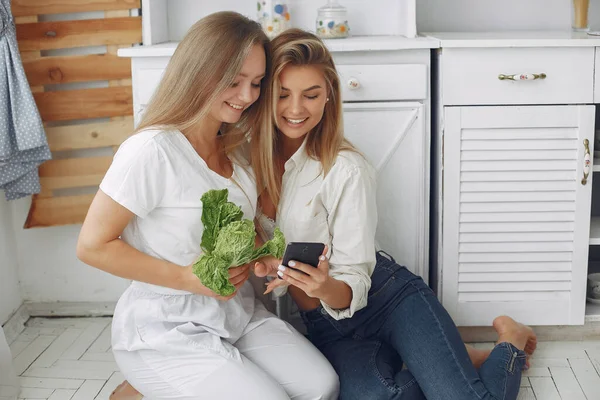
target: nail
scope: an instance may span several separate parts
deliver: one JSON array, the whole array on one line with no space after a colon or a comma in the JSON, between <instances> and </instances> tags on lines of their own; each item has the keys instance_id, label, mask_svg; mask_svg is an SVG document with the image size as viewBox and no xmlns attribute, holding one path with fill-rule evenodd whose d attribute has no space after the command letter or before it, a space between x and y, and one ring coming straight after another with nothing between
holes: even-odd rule
<instances>
[{"instance_id":1,"label":"nail","mask_svg":"<svg viewBox=\"0 0 600 400\"><path fill-rule=\"evenodd\" d=\"M279 265L278 270L281 271L285 271L286 267L282 265Z\"/></svg>"},{"instance_id":2,"label":"nail","mask_svg":"<svg viewBox=\"0 0 600 400\"><path fill-rule=\"evenodd\" d=\"M277 274L279 277L283 278L283 272L282 271L278 271Z\"/></svg>"},{"instance_id":3,"label":"nail","mask_svg":"<svg viewBox=\"0 0 600 400\"><path fill-rule=\"evenodd\" d=\"M293 261L290 261L288 264L289 267L293 267L297 264Z\"/></svg>"},{"instance_id":4,"label":"nail","mask_svg":"<svg viewBox=\"0 0 600 400\"><path fill-rule=\"evenodd\" d=\"M322 254L319 258L320 261L325 261L326 257L323 255Z\"/></svg>"}]
</instances>

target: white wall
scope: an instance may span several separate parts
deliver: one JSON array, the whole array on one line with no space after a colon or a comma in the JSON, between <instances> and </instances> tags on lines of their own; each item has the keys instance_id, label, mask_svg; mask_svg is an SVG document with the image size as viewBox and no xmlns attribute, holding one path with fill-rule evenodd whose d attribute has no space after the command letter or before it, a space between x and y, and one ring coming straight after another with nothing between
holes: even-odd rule
<instances>
[{"instance_id":1,"label":"white wall","mask_svg":"<svg viewBox=\"0 0 600 400\"><path fill-rule=\"evenodd\" d=\"M12 217L10 207L4 198L3 193L0 193L0 325L3 325L22 303L22 298L19 287L17 253L15 247L15 240L12 227Z\"/></svg>"},{"instance_id":2,"label":"white wall","mask_svg":"<svg viewBox=\"0 0 600 400\"><path fill-rule=\"evenodd\" d=\"M28 302L90 302L107 302L116 301L129 283L124 280L113 276L84 264L76 258L75 249L81 225L73 225L43 228L23 229L22 227L28 213L30 201L24 199L12 202L13 214L13 230L17 245L16 249L18 256L20 268L19 275L23 298Z\"/></svg>"},{"instance_id":3,"label":"white wall","mask_svg":"<svg viewBox=\"0 0 600 400\"><path fill-rule=\"evenodd\" d=\"M569 30L571 25L571 0L421 0L417 0L417 27L420 32L447 31L493 31L516 30ZM600 29L600 0L590 0L590 23Z\"/></svg>"}]
</instances>

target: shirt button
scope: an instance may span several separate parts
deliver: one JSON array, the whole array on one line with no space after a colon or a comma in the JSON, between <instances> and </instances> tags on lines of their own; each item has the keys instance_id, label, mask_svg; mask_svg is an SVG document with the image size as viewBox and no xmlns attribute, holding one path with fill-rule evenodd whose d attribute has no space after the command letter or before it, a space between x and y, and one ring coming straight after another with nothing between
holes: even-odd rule
<instances>
[{"instance_id":1,"label":"shirt button","mask_svg":"<svg viewBox=\"0 0 600 400\"><path fill-rule=\"evenodd\" d=\"M326 310L323 308L321 310L321 314L323 315L327 315L328 314Z\"/></svg>"}]
</instances>

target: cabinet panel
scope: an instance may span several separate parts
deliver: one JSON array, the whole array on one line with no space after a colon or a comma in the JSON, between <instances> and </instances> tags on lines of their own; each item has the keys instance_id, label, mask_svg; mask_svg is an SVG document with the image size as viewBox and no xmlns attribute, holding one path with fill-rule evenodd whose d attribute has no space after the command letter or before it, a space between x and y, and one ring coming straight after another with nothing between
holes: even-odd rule
<instances>
[{"instance_id":1,"label":"cabinet panel","mask_svg":"<svg viewBox=\"0 0 600 400\"><path fill-rule=\"evenodd\" d=\"M376 238L379 246L393 256L398 262L423 277L427 282L429 269L428 257L429 173L427 168L429 157L428 141L426 137L423 104L408 102L394 102L390 103L358 103L344 104L345 136L358 147L377 170L378 229Z\"/></svg>"},{"instance_id":2,"label":"cabinet panel","mask_svg":"<svg viewBox=\"0 0 600 400\"><path fill-rule=\"evenodd\" d=\"M593 155L594 106L556 106L502 107L445 107L444 156L444 203L442 301L457 323L469 326L490 325L494 317L505 313L530 325L551 325L580 324L584 323L585 297L592 176L590 165L587 183L583 183L587 139L589 151Z\"/></svg>"},{"instance_id":3,"label":"cabinet panel","mask_svg":"<svg viewBox=\"0 0 600 400\"><path fill-rule=\"evenodd\" d=\"M445 105L556 104L588 104L593 102L594 93L594 49L590 47L556 48L452 48L443 50L444 66L442 76L443 100ZM499 75L526 75L530 78L545 73L544 79L526 80L500 80Z\"/></svg>"}]
</instances>

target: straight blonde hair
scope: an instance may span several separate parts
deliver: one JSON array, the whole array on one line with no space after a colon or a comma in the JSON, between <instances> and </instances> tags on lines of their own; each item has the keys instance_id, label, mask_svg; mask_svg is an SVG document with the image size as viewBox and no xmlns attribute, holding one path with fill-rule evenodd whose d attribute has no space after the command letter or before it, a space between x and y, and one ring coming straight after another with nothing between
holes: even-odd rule
<instances>
[{"instance_id":1,"label":"straight blonde hair","mask_svg":"<svg viewBox=\"0 0 600 400\"><path fill-rule=\"evenodd\" d=\"M252 140L252 163L256 176L259 194L265 189L276 208L279 202L281 193L281 163L277 162L281 152L280 146L282 134L277 127L277 106L280 94L279 75L288 66L316 66L322 70L327 84L327 95L329 99L326 103L322 119L306 138L306 151L308 156L322 163L322 173L326 176L333 166L340 151L347 150L356 151L352 144L344 138L342 102L339 77L332 56L322 41L315 35L299 29L290 29L285 31L272 40L271 45L272 56L271 97L267 122L261 131L253 131Z\"/></svg>"},{"instance_id":2,"label":"straight blonde hair","mask_svg":"<svg viewBox=\"0 0 600 400\"><path fill-rule=\"evenodd\" d=\"M152 127L177 129L182 132L200 122L207 116L211 107L223 92L233 84L253 46L259 45L264 49L268 66L261 86L266 89L270 88L270 65L271 54L269 40L259 24L235 12L217 12L201 19L192 26L179 44L166 69L160 83L150 101L138 127L137 132ZM226 153L230 153L240 145L247 141L247 134L260 128L267 111L267 97L261 88L261 97L244 112L239 122L232 126L224 124L221 128L221 135Z\"/></svg>"}]
</instances>

